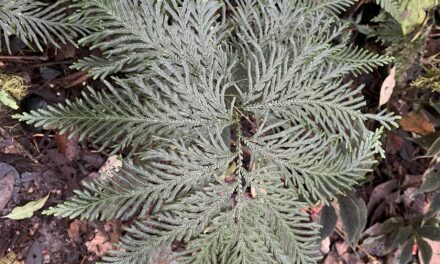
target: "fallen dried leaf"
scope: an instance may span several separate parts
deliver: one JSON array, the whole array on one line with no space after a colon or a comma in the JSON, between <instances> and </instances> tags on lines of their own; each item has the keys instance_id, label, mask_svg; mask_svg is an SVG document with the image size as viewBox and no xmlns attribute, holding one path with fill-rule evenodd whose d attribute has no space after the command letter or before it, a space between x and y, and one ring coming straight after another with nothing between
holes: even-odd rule
<instances>
[{"instance_id":1,"label":"fallen dried leaf","mask_svg":"<svg viewBox=\"0 0 440 264\"><path fill-rule=\"evenodd\" d=\"M113 244L108 240L106 235L101 232L102 231L97 230L93 238L89 241L85 243L86 246L88 251L95 254L100 257L106 254L109 250L113 249Z\"/></svg>"},{"instance_id":2,"label":"fallen dried leaf","mask_svg":"<svg viewBox=\"0 0 440 264\"><path fill-rule=\"evenodd\" d=\"M75 242L77 242L81 241L81 233L85 233L87 230L87 222L85 221L80 220L76 219L71 223L69 227L68 234L71 240Z\"/></svg>"},{"instance_id":3,"label":"fallen dried leaf","mask_svg":"<svg viewBox=\"0 0 440 264\"><path fill-rule=\"evenodd\" d=\"M394 206L398 203L398 199L400 199L400 191L398 190L388 195L376 208L372 213L371 217L369 218L371 223L374 223L378 221L386 212L386 210L393 210Z\"/></svg>"},{"instance_id":4,"label":"fallen dried leaf","mask_svg":"<svg viewBox=\"0 0 440 264\"><path fill-rule=\"evenodd\" d=\"M338 242L340 243L336 243L335 246L337 251L340 256L344 255L349 249L350 247L348 243L344 242Z\"/></svg>"},{"instance_id":5,"label":"fallen dried leaf","mask_svg":"<svg viewBox=\"0 0 440 264\"><path fill-rule=\"evenodd\" d=\"M391 97L394 88L396 83L395 78L396 71L396 67L391 68L391 69L389 74L384 81L381 87L379 103L379 107L387 103Z\"/></svg>"},{"instance_id":6,"label":"fallen dried leaf","mask_svg":"<svg viewBox=\"0 0 440 264\"><path fill-rule=\"evenodd\" d=\"M257 195L257 192L255 186L251 186L251 190L250 188L251 192L252 199L253 197L255 199Z\"/></svg>"},{"instance_id":7,"label":"fallen dried leaf","mask_svg":"<svg viewBox=\"0 0 440 264\"><path fill-rule=\"evenodd\" d=\"M11 174L7 175L7 176L0 180L0 212L5 207L11 198L13 192L13 188L15 180L14 176Z\"/></svg>"},{"instance_id":8,"label":"fallen dried leaf","mask_svg":"<svg viewBox=\"0 0 440 264\"><path fill-rule=\"evenodd\" d=\"M393 155L394 155L401 150L402 146L404 142L404 139L398 135L394 133L390 133L387 137L387 145L386 151Z\"/></svg>"},{"instance_id":9,"label":"fallen dried leaf","mask_svg":"<svg viewBox=\"0 0 440 264\"><path fill-rule=\"evenodd\" d=\"M329 253L330 249L330 246L331 242L329 237L328 237L322 241L321 244L320 250L322 254L326 254Z\"/></svg>"},{"instance_id":10,"label":"fallen dried leaf","mask_svg":"<svg viewBox=\"0 0 440 264\"><path fill-rule=\"evenodd\" d=\"M65 133L61 135L56 135L55 138L60 153L64 154L69 161L73 161L75 159L77 152L77 145L79 137L78 136L74 136L70 138L69 138L69 134Z\"/></svg>"},{"instance_id":11,"label":"fallen dried leaf","mask_svg":"<svg viewBox=\"0 0 440 264\"><path fill-rule=\"evenodd\" d=\"M104 229L109 235L111 243L115 244L119 242L119 237L121 233L122 224L121 221L114 219L104 224Z\"/></svg>"},{"instance_id":12,"label":"fallen dried leaf","mask_svg":"<svg viewBox=\"0 0 440 264\"><path fill-rule=\"evenodd\" d=\"M103 180L104 179L112 177L113 173L119 171L123 164L122 162L117 155L113 155L112 157L111 155L99 170L100 176Z\"/></svg>"},{"instance_id":13,"label":"fallen dried leaf","mask_svg":"<svg viewBox=\"0 0 440 264\"><path fill-rule=\"evenodd\" d=\"M328 254L330 255L327 255L323 263L324 264L345 264L344 260L342 260L336 253L336 256L332 255Z\"/></svg>"},{"instance_id":14,"label":"fallen dried leaf","mask_svg":"<svg viewBox=\"0 0 440 264\"><path fill-rule=\"evenodd\" d=\"M380 184L376 186L370 196L369 195L370 198L367 205L368 214L370 215L377 206L397 187L397 181L394 179Z\"/></svg>"},{"instance_id":15,"label":"fallen dried leaf","mask_svg":"<svg viewBox=\"0 0 440 264\"><path fill-rule=\"evenodd\" d=\"M35 201L32 201L23 206L17 207L16 207L7 215L1 218L7 218L15 220L20 220L32 217L34 212L42 208L46 202L49 197L49 193L47 196L42 198Z\"/></svg>"},{"instance_id":16,"label":"fallen dried leaf","mask_svg":"<svg viewBox=\"0 0 440 264\"><path fill-rule=\"evenodd\" d=\"M5 163L0 163L0 211L4 209L4 208L12 197L15 180L16 176L18 176L18 172L11 166Z\"/></svg>"},{"instance_id":17,"label":"fallen dried leaf","mask_svg":"<svg viewBox=\"0 0 440 264\"><path fill-rule=\"evenodd\" d=\"M410 112L400 120L400 125L403 130L416 133L422 135L426 135L434 132L435 131L434 126L427 116L423 114L418 114L414 112Z\"/></svg>"}]
</instances>

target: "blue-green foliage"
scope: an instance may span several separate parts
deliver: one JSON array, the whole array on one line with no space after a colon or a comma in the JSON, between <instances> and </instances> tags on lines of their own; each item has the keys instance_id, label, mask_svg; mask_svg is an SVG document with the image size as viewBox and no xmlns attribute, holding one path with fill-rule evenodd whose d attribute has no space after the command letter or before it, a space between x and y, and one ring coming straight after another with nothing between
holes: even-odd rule
<instances>
[{"instance_id":1,"label":"blue-green foliage","mask_svg":"<svg viewBox=\"0 0 440 264\"><path fill-rule=\"evenodd\" d=\"M59 48L61 44L71 43L75 45L74 38L80 35L86 35L89 31L84 23L77 21L71 21L68 17L66 8L62 6L63 0L51 5L37 0L0 0L0 34L4 40L5 45L10 52L10 36L14 35L18 37L27 45L35 48L41 51L43 50L43 44L51 44Z\"/></svg>"},{"instance_id":2,"label":"blue-green foliage","mask_svg":"<svg viewBox=\"0 0 440 264\"><path fill-rule=\"evenodd\" d=\"M93 77L106 79L107 91L87 91L82 99L18 116L22 120L42 127L66 130L84 137L94 138L96 143L116 151L130 146L133 154L143 158L140 165L127 160L120 172L84 184L84 190L65 203L50 209L46 213L66 217L80 217L84 219L143 218L127 230L116 250L103 259L107 263L159 263L158 255L168 254L179 263L314 263L320 258L317 250L318 228L304 211L311 203L320 202L325 203L354 186L372 166L375 154L382 153L380 142L381 129L370 133L363 122L372 118L387 127L394 124L394 117L386 113L370 114L361 112L364 102L360 88L342 80L349 74L359 74L385 64L390 60L348 44L347 27L335 16L354 1L348 0L243 0L231 1L201 0L164 1L142 0L76 0L74 7L79 9L72 19L96 30L82 39L80 43L100 50L103 56L86 58L76 64L77 69L88 70ZM126 77L109 80L105 77L115 74Z\"/></svg>"}]
</instances>

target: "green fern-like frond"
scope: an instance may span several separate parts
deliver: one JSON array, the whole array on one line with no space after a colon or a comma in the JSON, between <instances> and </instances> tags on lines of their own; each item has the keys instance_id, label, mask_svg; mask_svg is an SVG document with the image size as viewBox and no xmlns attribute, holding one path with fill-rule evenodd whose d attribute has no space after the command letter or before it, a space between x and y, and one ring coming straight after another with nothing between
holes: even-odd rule
<instances>
[{"instance_id":1,"label":"green fern-like frond","mask_svg":"<svg viewBox=\"0 0 440 264\"><path fill-rule=\"evenodd\" d=\"M400 21L401 19L400 8L400 4L398 0L375 0L378 5L380 5L383 10L391 15L395 20Z\"/></svg>"},{"instance_id":2,"label":"green fern-like frond","mask_svg":"<svg viewBox=\"0 0 440 264\"><path fill-rule=\"evenodd\" d=\"M71 43L75 45L74 37L87 34L89 31L86 25L82 24L81 21L70 20L66 13L67 11L65 7L62 7L62 0L56 3L51 5L35 0L0 0L0 26L7 49L10 50L10 36L15 35L21 39L27 46L35 47L42 52L44 44L51 44L59 48L61 44Z\"/></svg>"},{"instance_id":3,"label":"green fern-like frond","mask_svg":"<svg viewBox=\"0 0 440 264\"><path fill-rule=\"evenodd\" d=\"M360 49L359 47L348 46L343 48L337 52L332 56L332 60L341 63L343 68L345 64L348 64L350 68L345 71L352 73L356 75L358 74L371 72L375 68L380 67L392 62L393 58L391 57L384 57L377 54L372 53L367 50Z\"/></svg>"},{"instance_id":4,"label":"green fern-like frond","mask_svg":"<svg viewBox=\"0 0 440 264\"><path fill-rule=\"evenodd\" d=\"M394 58L393 62L397 69L396 77L396 81L400 83L405 82L407 76L411 71L410 69L419 61L423 53L427 36L431 30L432 26L428 23L425 25L420 27L420 30L405 35L402 28L401 21L392 17L391 15L384 11L382 11L371 21L378 24L376 26L362 25L357 24L356 26L358 30L369 38L372 38L381 43L385 48L384 53ZM400 44L405 42L405 45Z\"/></svg>"},{"instance_id":5,"label":"green fern-like frond","mask_svg":"<svg viewBox=\"0 0 440 264\"><path fill-rule=\"evenodd\" d=\"M152 136L172 137L171 131L175 131L177 136L188 133L193 133L198 130L215 131L216 124L228 124L232 118L230 113L221 101L209 102L199 94L189 90L184 90L187 94L187 99L193 107L189 105L187 110L178 108L185 103L182 99L170 95L168 99L166 95L159 96L158 91L146 84L144 79L138 78L128 80L118 80L119 88L114 88L110 83L106 82L109 92L96 92L90 88L89 94L84 93L83 97L73 102L68 102L64 105L51 106L47 109L42 109L23 114L20 119L29 123L46 128L59 129L63 132L70 131L72 135L79 134L80 138L95 136L95 141L104 148L108 146L113 148L115 152L122 148L130 146L136 148L151 141ZM158 90L167 88L161 81L157 80ZM200 101L195 100L189 101L190 97L195 99L199 97ZM217 94L220 100L222 94Z\"/></svg>"},{"instance_id":6,"label":"green fern-like frond","mask_svg":"<svg viewBox=\"0 0 440 264\"><path fill-rule=\"evenodd\" d=\"M173 151L153 150L143 154L143 158L148 163L141 167L136 166L129 162L125 163L121 171L110 177L106 177L84 184L85 191L77 192L78 197L47 212L60 216L74 218L79 216L85 219L98 219L105 220L115 218L129 218L136 214L143 215L147 212L149 208L155 206L159 208L163 202L171 201L180 195L185 194L192 190L197 189L221 179L229 164L238 155L231 152L222 141L220 128L216 136L200 140L195 144L189 145L182 142L173 142ZM114 206L118 203L122 206Z\"/></svg>"},{"instance_id":7,"label":"green fern-like frond","mask_svg":"<svg viewBox=\"0 0 440 264\"><path fill-rule=\"evenodd\" d=\"M304 1L303 5L304 4L309 7L306 12L317 13L318 13L322 11L326 12L330 12L334 14L339 14L344 11L347 8L356 2L355 0L325 0L323 1L316 2L310 1Z\"/></svg>"},{"instance_id":8,"label":"green fern-like frond","mask_svg":"<svg viewBox=\"0 0 440 264\"><path fill-rule=\"evenodd\" d=\"M270 167L271 174L282 175L288 179L288 184L292 184L297 187L299 192L305 199L315 201L319 200L324 202L331 198L335 198L336 194L346 191L365 175L366 169L370 167L374 162L373 156L380 148L378 145L378 138L380 138L380 131L366 136L366 138L361 140L354 149L346 150L338 144L337 138L331 137L327 138L323 135L314 135L297 127L287 128L278 133L276 133L266 136L263 135L275 126L269 126L268 128L260 129L252 138L244 139L246 144L255 154L254 158L256 163L261 162L262 165ZM363 134L361 138L365 137Z\"/></svg>"},{"instance_id":9,"label":"green fern-like frond","mask_svg":"<svg viewBox=\"0 0 440 264\"><path fill-rule=\"evenodd\" d=\"M391 60L350 45L346 26L335 16L354 1L348 0L303 1L281 0L241 0L220 2L215 0L76 0L74 6L78 10L72 18L85 21L87 26L97 30L82 39L81 43L100 50L103 56L85 58L76 65L99 79L115 73L125 77L106 81L108 89L97 92L92 88L79 99L46 109L18 115L19 119L35 125L66 130L93 139L104 148L109 146L115 151L128 147L137 164L127 161L120 172L84 184L84 189L63 204L49 209L45 213L66 217L79 217L85 219L142 218L127 230L117 249L104 258L105 263L160 263L164 258L182 263L315 263L319 258L317 247L318 229L310 220L304 209L317 202L326 203L356 185L372 167L376 154L383 154L380 143L381 128L371 133L363 123L368 120L375 120L385 127L394 126L396 117L389 113L365 113L361 87L354 87L347 78L383 65Z\"/></svg>"},{"instance_id":10,"label":"green fern-like frond","mask_svg":"<svg viewBox=\"0 0 440 264\"><path fill-rule=\"evenodd\" d=\"M95 77L103 77L118 72L130 73L143 71L147 69L160 57L176 63L188 62L189 70L198 71L211 66L210 71L214 71L219 65L211 60L219 58L221 52L217 47L222 35L219 31L223 24L216 22L220 5L214 1L201 2L185 1L159 1L140 1L100 0L78 1L77 5L82 11L77 14L87 26L99 29L83 38L80 43L102 51L105 60L92 57L84 59L77 64L75 68L88 70ZM169 26L169 21L177 21Z\"/></svg>"}]
</instances>

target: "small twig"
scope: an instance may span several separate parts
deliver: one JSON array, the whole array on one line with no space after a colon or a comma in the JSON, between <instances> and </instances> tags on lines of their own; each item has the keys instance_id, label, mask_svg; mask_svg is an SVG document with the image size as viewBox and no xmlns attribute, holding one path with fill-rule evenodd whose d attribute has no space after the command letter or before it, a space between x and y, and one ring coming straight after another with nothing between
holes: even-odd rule
<instances>
[{"instance_id":1,"label":"small twig","mask_svg":"<svg viewBox=\"0 0 440 264\"><path fill-rule=\"evenodd\" d=\"M31 68L48 67L58 65L72 64L74 62L73 60L69 60L69 61L50 62L42 63L31 65L27 66Z\"/></svg>"},{"instance_id":2,"label":"small twig","mask_svg":"<svg viewBox=\"0 0 440 264\"><path fill-rule=\"evenodd\" d=\"M354 9L354 12L352 13L356 13L360 7L364 4L364 2L363 4L364 0L360 0L362 1L359 1Z\"/></svg>"},{"instance_id":3,"label":"small twig","mask_svg":"<svg viewBox=\"0 0 440 264\"><path fill-rule=\"evenodd\" d=\"M66 78L64 88L71 88L75 86L81 85L84 83L86 83L89 78L90 78L88 74L83 72L79 72L79 74L75 76L76 80L69 82L69 79L71 79L71 76L70 78ZM77 76L79 77L76 78L76 76Z\"/></svg>"},{"instance_id":4,"label":"small twig","mask_svg":"<svg viewBox=\"0 0 440 264\"><path fill-rule=\"evenodd\" d=\"M40 150L37 143L36 144L35 138L32 138L32 141L34 145L35 146L38 153L41 154Z\"/></svg>"},{"instance_id":5,"label":"small twig","mask_svg":"<svg viewBox=\"0 0 440 264\"><path fill-rule=\"evenodd\" d=\"M84 256L82 259L80 264L83 264L85 261L87 256Z\"/></svg>"},{"instance_id":6,"label":"small twig","mask_svg":"<svg viewBox=\"0 0 440 264\"><path fill-rule=\"evenodd\" d=\"M234 110L235 108L239 113L239 114L250 122L250 124L254 125L252 121L238 108L234 106Z\"/></svg>"},{"instance_id":7,"label":"small twig","mask_svg":"<svg viewBox=\"0 0 440 264\"><path fill-rule=\"evenodd\" d=\"M30 61L34 60L39 61L47 61L49 58L46 56L0 56L0 60L13 60Z\"/></svg>"},{"instance_id":8,"label":"small twig","mask_svg":"<svg viewBox=\"0 0 440 264\"><path fill-rule=\"evenodd\" d=\"M66 76L56 79L49 80L40 86L40 89L48 86L52 84L53 85L58 85L62 87L63 88L72 88L72 87L80 85L84 83L90 78L87 74L87 73L83 72L79 71L81 72L76 72Z\"/></svg>"}]
</instances>

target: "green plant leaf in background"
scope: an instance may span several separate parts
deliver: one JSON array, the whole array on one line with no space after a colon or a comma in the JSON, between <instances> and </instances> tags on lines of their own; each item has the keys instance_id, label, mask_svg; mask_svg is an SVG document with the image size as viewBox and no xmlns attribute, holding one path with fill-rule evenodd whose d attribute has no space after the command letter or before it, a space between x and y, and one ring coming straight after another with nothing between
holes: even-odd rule
<instances>
[{"instance_id":1,"label":"green plant leaf in background","mask_svg":"<svg viewBox=\"0 0 440 264\"><path fill-rule=\"evenodd\" d=\"M434 191L440 188L440 163L438 163L434 165L434 166L427 174L423 182L418 191L418 193L422 193Z\"/></svg>"},{"instance_id":2,"label":"green plant leaf in background","mask_svg":"<svg viewBox=\"0 0 440 264\"><path fill-rule=\"evenodd\" d=\"M434 132L417 138L409 139L411 140L421 147L428 150L432 147L433 147L433 150L430 151L434 151L434 149L433 145L438 138L440 138L440 131L436 131ZM429 157L428 153L424 156L428 156Z\"/></svg>"},{"instance_id":3,"label":"green plant leaf in background","mask_svg":"<svg viewBox=\"0 0 440 264\"><path fill-rule=\"evenodd\" d=\"M427 156L434 156L440 153L440 136L439 139L438 137L430 147L427 152Z\"/></svg>"},{"instance_id":4,"label":"green plant leaf in background","mask_svg":"<svg viewBox=\"0 0 440 264\"><path fill-rule=\"evenodd\" d=\"M437 213L440 209L440 193L436 193L432 199L430 207L430 211L434 212L432 213Z\"/></svg>"},{"instance_id":5,"label":"green plant leaf in background","mask_svg":"<svg viewBox=\"0 0 440 264\"><path fill-rule=\"evenodd\" d=\"M16 207L7 215L2 218L7 218L15 220L20 220L32 217L34 212L42 208L46 202L49 197L49 193L48 195L42 198L35 201L30 202L23 206L17 207Z\"/></svg>"},{"instance_id":6,"label":"green plant leaf in background","mask_svg":"<svg viewBox=\"0 0 440 264\"><path fill-rule=\"evenodd\" d=\"M424 220L422 221L426 222L435 217L438 213L440 209L440 193L436 193L432 198L429 210L424 217Z\"/></svg>"},{"instance_id":7,"label":"green plant leaf in background","mask_svg":"<svg viewBox=\"0 0 440 264\"><path fill-rule=\"evenodd\" d=\"M396 232L395 233L393 239L391 243L391 248L393 248L393 249L400 245L405 243L407 241L411 234L412 228L410 225L408 225L401 229L400 229Z\"/></svg>"},{"instance_id":8,"label":"green plant leaf in background","mask_svg":"<svg viewBox=\"0 0 440 264\"><path fill-rule=\"evenodd\" d=\"M332 233L336 225L337 220L337 216L334 207L330 205L326 206L324 206L321 211L320 218L320 226L321 224L320 235L322 241L324 239Z\"/></svg>"},{"instance_id":9,"label":"green plant leaf in background","mask_svg":"<svg viewBox=\"0 0 440 264\"><path fill-rule=\"evenodd\" d=\"M431 100L430 105L438 112L436 113L440 113L440 102L432 102ZM438 75L440 75L440 70L439 68L437 76Z\"/></svg>"},{"instance_id":10,"label":"green plant leaf in background","mask_svg":"<svg viewBox=\"0 0 440 264\"><path fill-rule=\"evenodd\" d=\"M411 260L412 252L414 244L414 240L413 239L409 239L404 245L401 253L400 260L399 264L406 264Z\"/></svg>"},{"instance_id":11,"label":"green plant leaf in background","mask_svg":"<svg viewBox=\"0 0 440 264\"><path fill-rule=\"evenodd\" d=\"M426 11L434 7L438 4L438 0L403 0L401 3L401 15L400 22L402 29L404 35L408 34L415 28L423 23L426 17Z\"/></svg>"},{"instance_id":12,"label":"green plant leaf in background","mask_svg":"<svg viewBox=\"0 0 440 264\"><path fill-rule=\"evenodd\" d=\"M367 209L365 203L362 199L356 197L352 194L346 196L339 196L338 200L340 207L340 216L343 224L344 232L346 236L346 240L351 247L354 248L356 247L359 241L361 235L366 225L367 221Z\"/></svg>"},{"instance_id":13,"label":"green plant leaf in background","mask_svg":"<svg viewBox=\"0 0 440 264\"><path fill-rule=\"evenodd\" d=\"M11 96L6 92L2 90L0 90L0 103L15 110L19 109L18 108L18 106L16 102L12 96Z\"/></svg>"},{"instance_id":14,"label":"green plant leaf in background","mask_svg":"<svg viewBox=\"0 0 440 264\"><path fill-rule=\"evenodd\" d=\"M440 228L436 226L424 226L417 229L417 233L422 237L426 238L430 240L436 241L440 241Z\"/></svg>"},{"instance_id":15,"label":"green plant leaf in background","mask_svg":"<svg viewBox=\"0 0 440 264\"><path fill-rule=\"evenodd\" d=\"M430 247L429 243L422 239L418 239L417 242L419 253L424 264L429 264L433 254L431 246Z\"/></svg>"},{"instance_id":16,"label":"green plant leaf in background","mask_svg":"<svg viewBox=\"0 0 440 264\"><path fill-rule=\"evenodd\" d=\"M397 217L393 217L386 220L381 226L381 233L385 234L386 233L391 233L395 230L398 229L403 228L403 227L405 223L403 218L399 216Z\"/></svg>"}]
</instances>

